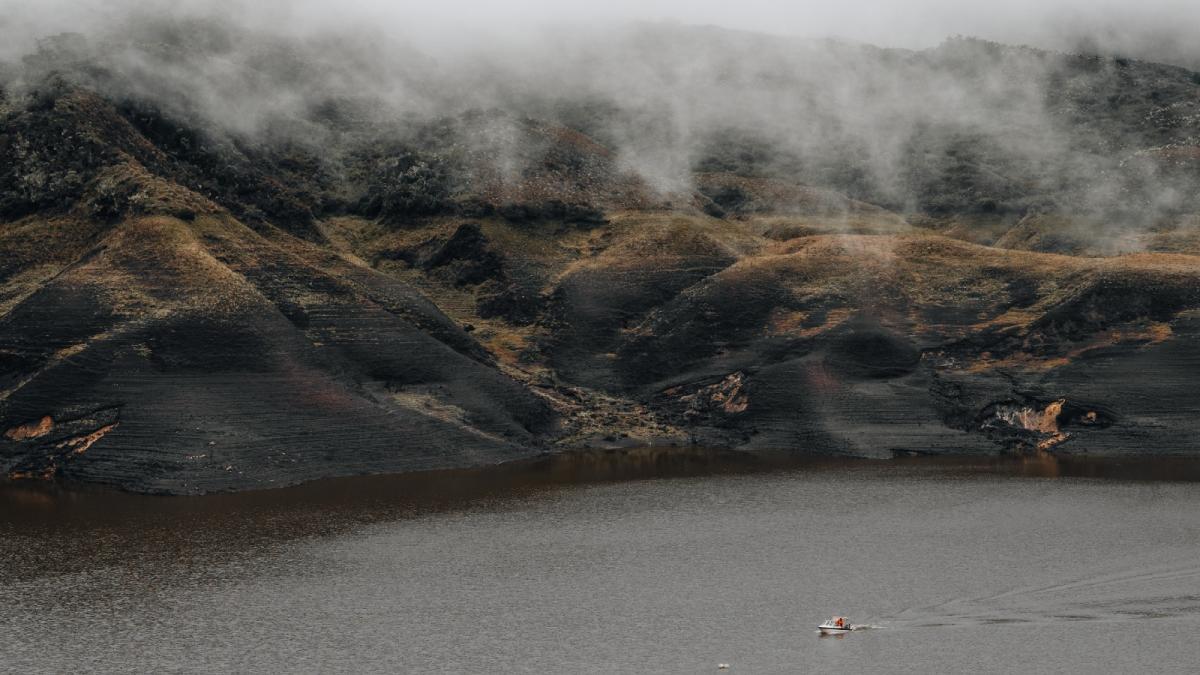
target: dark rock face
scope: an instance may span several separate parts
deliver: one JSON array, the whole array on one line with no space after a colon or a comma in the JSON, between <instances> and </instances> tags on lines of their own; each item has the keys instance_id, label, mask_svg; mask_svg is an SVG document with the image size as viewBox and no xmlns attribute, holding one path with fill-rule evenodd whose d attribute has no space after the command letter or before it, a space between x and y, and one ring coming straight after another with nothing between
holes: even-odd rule
<instances>
[{"instance_id":1,"label":"dark rock face","mask_svg":"<svg viewBox=\"0 0 1200 675\"><path fill-rule=\"evenodd\" d=\"M99 244L99 251L15 305L0 321L6 395L0 406L0 426L11 431L0 442L5 470L21 476L52 474L149 491L186 492L285 484L316 477L375 471L401 471L499 461L535 453L539 436L553 429L555 415L545 403L491 366L485 353L433 307L386 279L371 289L320 270L320 253L301 244L291 250L273 245L231 220L186 222L157 217L121 224ZM44 419L52 420L46 433L21 432ZM407 317L421 314L424 329Z\"/></svg>"}]
</instances>

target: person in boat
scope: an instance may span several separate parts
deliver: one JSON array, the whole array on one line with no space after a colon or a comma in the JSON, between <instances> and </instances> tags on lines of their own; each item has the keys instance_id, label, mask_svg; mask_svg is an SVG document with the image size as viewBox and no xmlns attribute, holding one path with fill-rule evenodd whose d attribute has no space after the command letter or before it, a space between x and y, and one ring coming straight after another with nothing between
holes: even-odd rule
<instances>
[{"instance_id":1,"label":"person in boat","mask_svg":"<svg viewBox=\"0 0 1200 675\"><path fill-rule=\"evenodd\" d=\"M835 625L839 628L843 628L844 626L844 619L841 617L837 617L835 623Z\"/></svg>"}]
</instances>

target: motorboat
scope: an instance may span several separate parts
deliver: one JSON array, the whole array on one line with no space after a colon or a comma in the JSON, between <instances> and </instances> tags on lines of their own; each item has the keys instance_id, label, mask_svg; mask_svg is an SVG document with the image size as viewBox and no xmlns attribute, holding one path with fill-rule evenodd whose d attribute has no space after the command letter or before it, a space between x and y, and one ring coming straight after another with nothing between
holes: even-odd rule
<instances>
[{"instance_id":1,"label":"motorboat","mask_svg":"<svg viewBox=\"0 0 1200 675\"><path fill-rule=\"evenodd\" d=\"M838 634L847 633L853 630L853 626L846 617L835 616L822 623L817 627L822 634Z\"/></svg>"}]
</instances>

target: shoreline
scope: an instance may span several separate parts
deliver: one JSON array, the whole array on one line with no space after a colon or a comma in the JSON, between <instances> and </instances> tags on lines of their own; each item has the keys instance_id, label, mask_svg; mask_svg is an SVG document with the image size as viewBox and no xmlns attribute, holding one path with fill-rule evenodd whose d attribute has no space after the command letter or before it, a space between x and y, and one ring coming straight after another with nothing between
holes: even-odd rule
<instances>
[{"instance_id":1,"label":"shoreline","mask_svg":"<svg viewBox=\"0 0 1200 675\"><path fill-rule=\"evenodd\" d=\"M871 457L848 455L763 453L727 448L667 445L611 448L584 448L534 455L493 464L412 471L319 477L285 485L190 493L133 491L119 486L61 478L48 480L0 478L0 504L20 502L12 496L26 494L52 500L112 496L157 503L223 500L253 502L321 501L324 494L396 499L423 505L575 486L650 480L864 468L895 469L896 474L933 470L960 473L1028 478L1062 478L1139 481L1200 482L1200 455L1162 454L1106 455L1038 453L981 455L977 453L917 454Z\"/></svg>"}]
</instances>

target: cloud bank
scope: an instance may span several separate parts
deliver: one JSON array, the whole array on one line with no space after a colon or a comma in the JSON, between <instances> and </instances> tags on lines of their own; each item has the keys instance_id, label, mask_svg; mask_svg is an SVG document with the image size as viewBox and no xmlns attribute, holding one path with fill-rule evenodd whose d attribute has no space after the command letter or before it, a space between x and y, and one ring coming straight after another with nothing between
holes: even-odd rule
<instances>
[{"instance_id":1,"label":"cloud bank","mask_svg":"<svg viewBox=\"0 0 1200 675\"><path fill-rule=\"evenodd\" d=\"M1145 70L1132 85L1118 61L1081 59L945 36L960 33L1056 49L1159 57L1178 64L1195 62L1200 6L1169 0L1129 3L1072 1L977 3L930 0L897 2L793 3L644 2L576 3L521 0L499 4L450 0L440 3L332 2L108 2L50 0L17 8L0 19L9 89L19 92L55 72L66 71L117 98L150 102L177 116L250 139L285 138L336 156L347 128L400 136L438 118L491 109L569 124L613 148L620 163L663 193L687 192L695 170L744 158L745 170L775 172L901 210L940 209L934 196L1001 210L1048 208L1025 194L1070 195L1075 209L1164 211L1181 207L1183 187L1140 159L1139 153L1200 132L1182 72ZM1169 118L1171 135L1095 128L1115 96L1128 96L1128 115ZM478 154L492 154L504 175L518 175L510 134L493 125Z\"/></svg>"}]
</instances>

